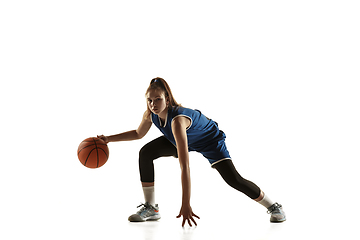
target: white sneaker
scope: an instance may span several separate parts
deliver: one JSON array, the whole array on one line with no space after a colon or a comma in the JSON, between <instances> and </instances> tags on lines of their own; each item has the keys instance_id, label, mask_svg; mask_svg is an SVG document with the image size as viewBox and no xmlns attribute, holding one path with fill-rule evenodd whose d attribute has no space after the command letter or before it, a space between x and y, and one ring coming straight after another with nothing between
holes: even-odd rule
<instances>
[{"instance_id":1,"label":"white sneaker","mask_svg":"<svg viewBox=\"0 0 360 240\"><path fill-rule=\"evenodd\" d=\"M282 205L276 203L269 207L267 213L270 214L271 214L270 222L276 223L280 223L286 221L286 217L285 213L282 208Z\"/></svg>"},{"instance_id":2,"label":"white sneaker","mask_svg":"<svg viewBox=\"0 0 360 240\"><path fill-rule=\"evenodd\" d=\"M155 206L153 206L147 202L144 204L142 204L137 207L139 207L144 206L135 214L132 215L127 219L131 222L135 222L154 221L159 220L161 217L159 213L159 209L158 204L155 204Z\"/></svg>"}]
</instances>

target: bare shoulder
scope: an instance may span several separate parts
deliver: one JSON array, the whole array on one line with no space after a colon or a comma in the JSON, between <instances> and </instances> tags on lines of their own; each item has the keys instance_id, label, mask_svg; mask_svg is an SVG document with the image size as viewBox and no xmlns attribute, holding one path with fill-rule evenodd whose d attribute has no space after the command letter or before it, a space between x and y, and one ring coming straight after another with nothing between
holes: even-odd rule
<instances>
[{"instance_id":1,"label":"bare shoulder","mask_svg":"<svg viewBox=\"0 0 360 240\"><path fill-rule=\"evenodd\" d=\"M191 121L188 117L184 116L179 116L175 118L174 118L172 122L172 126L175 127L181 127L186 129L190 126L191 122Z\"/></svg>"}]
</instances>

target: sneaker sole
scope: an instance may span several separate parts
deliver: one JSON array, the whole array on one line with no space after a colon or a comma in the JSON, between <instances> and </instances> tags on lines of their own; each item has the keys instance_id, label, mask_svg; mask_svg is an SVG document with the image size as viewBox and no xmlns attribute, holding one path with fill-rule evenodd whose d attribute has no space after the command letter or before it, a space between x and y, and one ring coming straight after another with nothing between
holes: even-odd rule
<instances>
[{"instance_id":1,"label":"sneaker sole","mask_svg":"<svg viewBox=\"0 0 360 240\"><path fill-rule=\"evenodd\" d=\"M133 215L129 217L128 220L130 222L139 222L152 221L156 221L160 219L161 218L160 216L156 217L153 216L146 219L142 219L139 215Z\"/></svg>"},{"instance_id":2,"label":"sneaker sole","mask_svg":"<svg viewBox=\"0 0 360 240\"><path fill-rule=\"evenodd\" d=\"M151 218L146 220L147 221L157 221L162 217L152 219Z\"/></svg>"},{"instance_id":3,"label":"sneaker sole","mask_svg":"<svg viewBox=\"0 0 360 240\"><path fill-rule=\"evenodd\" d=\"M271 223L281 223L286 221L286 219L283 219L279 220L270 220Z\"/></svg>"}]
</instances>

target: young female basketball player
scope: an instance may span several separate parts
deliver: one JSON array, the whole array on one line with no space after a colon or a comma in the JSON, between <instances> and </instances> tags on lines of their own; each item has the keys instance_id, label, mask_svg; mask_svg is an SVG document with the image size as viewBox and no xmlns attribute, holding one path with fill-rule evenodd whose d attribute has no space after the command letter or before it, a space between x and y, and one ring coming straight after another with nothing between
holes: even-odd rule
<instances>
[{"instance_id":1,"label":"young female basketball player","mask_svg":"<svg viewBox=\"0 0 360 240\"><path fill-rule=\"evenodd\" d=\"M196 226L197 224L193 217L200 218L194 214L190 205L190 194L191 190L189 160L189 151L196 151L202 154L210 162L211 166L217 170L225 181L231 186L267 208L271 215L270 222L282 222L287 219L281 205L270 200L268 196L264 194L257 185L250 181L245 179L238 173L233 164L225 144L225 134L218 127L217 123L203 115L199 110L194 110L183 107L176 102L166 81L161 78L153 78L146 92L147 106L147 111L144 113L142 121L138 129L110 136L97 136L107 142L126 141L140 139L146 135L153 123L164 135L152 141L144 146L139 153L139 164L140 174L145 200L145 204L139 205L143 207L137 213L130 216L128 221L135 222L141 222L149 220L156 220L160 219L159 208L155 203L154 190L154 169L153 160L165 156L172 156L179 159L181 170L182 194L182 204L178 218L183 216L182 226L187 222L191 227L193 222Z\"/></svg>"}]
</instances>

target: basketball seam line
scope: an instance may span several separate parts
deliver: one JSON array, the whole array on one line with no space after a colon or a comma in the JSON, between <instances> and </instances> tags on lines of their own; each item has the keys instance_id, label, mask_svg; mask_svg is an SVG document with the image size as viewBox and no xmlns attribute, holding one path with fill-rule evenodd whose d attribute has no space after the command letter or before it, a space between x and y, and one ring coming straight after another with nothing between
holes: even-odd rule
<instances>
[{"instance_id":1,"label":"basketball seam line","mask_svg":"<svg viewBox=\"0 0 360 240\"><path fill-rule=\"evenodd\" d=\"M88 145L84 147L78 151L78 154L84 149L91 146L94 146L96 144L90 144L92 145ZM107 146L107 144L97 144L103 146Z\"/></svg>"},{"instance_id":2,"label":"basketball seam line","mask_svg":"<svg viewBox=\"0 0 360 240\"><path fill-rule=\"evenodd\" d=\"M99 165L99 157L98 148L95 140L93 137L94 144L95 142L95 147L97 155L97 168Z\"/></svg>"},{"instance_id":3,"label":"basketball seam line","mask_svg":"<svg viewBox=\"0 0 360 240\"><path fill-rule=\"evenodd\" d=\"M94 149L95 151L95 148L91 150L88 155L84 164L84 166L86 166L88 159L91 154Z\"/></svg>"},{"instance_id":4,"label":"basketball seam line","mask_svg":"<svg viewBox=\"0 0 360 240\"><path fill-rule=\"evenodd\" d=\"M104 149L100 148L98 149L101 149L104 153L107 158L108 158L108 155Z\"/></svg>"}]
</instances>

